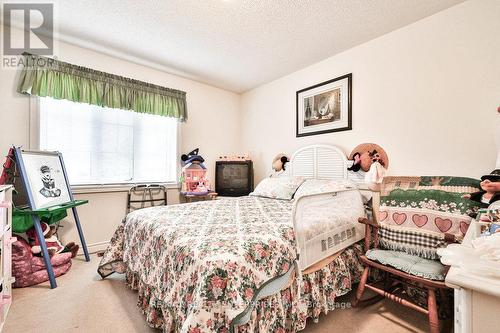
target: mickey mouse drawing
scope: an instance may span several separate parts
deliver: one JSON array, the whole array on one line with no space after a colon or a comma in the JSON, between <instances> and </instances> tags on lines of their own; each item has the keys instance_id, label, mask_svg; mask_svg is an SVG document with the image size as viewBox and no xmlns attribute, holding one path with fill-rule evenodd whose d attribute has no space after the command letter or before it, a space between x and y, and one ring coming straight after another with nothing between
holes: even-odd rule
<instances>
[{"instance_id":1,"label":"mickey mouse drawing","mask_svg":"<svg viewBox=\"0 0 500 333\"><path fill-rule=\"evenodd\" d=\"M59 197L61 194L61 190L56 187L55 182L52 176L50 167L46 165L43 165L40 167L41 179L43 183L43 188L38 192L41 194L45 197L47 198L54 197Z\"/></svg>"}]
</instances>

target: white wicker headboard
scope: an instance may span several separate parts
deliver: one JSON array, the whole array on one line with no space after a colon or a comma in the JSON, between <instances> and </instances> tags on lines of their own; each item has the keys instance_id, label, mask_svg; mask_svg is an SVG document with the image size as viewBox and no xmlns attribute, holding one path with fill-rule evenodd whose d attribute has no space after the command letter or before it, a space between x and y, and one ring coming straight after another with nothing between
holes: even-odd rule
<instances>
[{"instance_id":1,"label":"white wicker headboard","mask_svg":"<svg viewBox=\"0 0 500 333\"><path fill-rule=\"evenodd\" d=\"M290 163L290 174L293 176L301 176L306 178L325 179L347 179L347 159L344 153L337 147L330 145L310 145L296 151L292 156Z\"/></svg>"}]
</instances>

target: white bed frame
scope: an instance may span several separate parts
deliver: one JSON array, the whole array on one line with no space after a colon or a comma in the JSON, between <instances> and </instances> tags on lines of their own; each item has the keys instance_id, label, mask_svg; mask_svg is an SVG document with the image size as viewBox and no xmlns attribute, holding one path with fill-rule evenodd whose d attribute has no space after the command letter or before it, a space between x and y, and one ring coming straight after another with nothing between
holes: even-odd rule
<instances>
[{"instance_id":1,"label":"white bed frame","mask_svg":"<svg viewBox=\"0 0 500 333\"><path fill-rule=\"evenodd\" d=\"M292 176L303 177L309 179L321 179L344 180L348 179L348 162L346 156L338 147L331 145L310 145L296 151L293 155L288 166L288 175ZM299 275L307 266L308 253L300 253L300 257L295 267L291 267L287 273L265 284L257 293L256 300L260 300L271 295L275 294L287 286L290 280L291 275L296 270ZM297 211L312 201L330 203L333 193L322 194L307 196L301 198L295 202L292 214L293 222L295 228L297 223L296 215ZM247 309L233 320L233 330L238 326L247 323L250 317L254 305L250 305ZM337 250L329 245L337 232L333 231L322 235L327 243L328 251L321 251L321 258L327 257L339 250ZM364 238L364 229L362 225L357 226L356 238L349 239L351 244L360 239ZM297 235L297 240L299 247L305 248L306 244L305 240Z\"/></svg>"},{"instance_id":2,"label":"white bed frame","mask_svg":"<svg viewBox=\"0 0 500 333\"><path fill-rule=\"evenodd\" d=\"M348 164L346 156L338 147L330 145L310 145L296 151L292 156L289 167L291 176L298 176L310 179L348 180ZM299 269L303 270L364 238L364 229L361 225L357 223L357 218L362 216L356 216L353 221L353 225L347 230L343 227L331 230L315 237L310 240L306 240L303 234L297 231L297 243L300 249L300 255L298 263ZM337 205L332 197L343 195L347 195L348 200L357 200L358 196L353 193L345 193L326 193L313 195L299 198L294 203L292 215L295 230L300 230L300 225L302 220L310 216L309 209L315 210L319 207L328 209L329 205Z\"/></svg>"}]
</instances>

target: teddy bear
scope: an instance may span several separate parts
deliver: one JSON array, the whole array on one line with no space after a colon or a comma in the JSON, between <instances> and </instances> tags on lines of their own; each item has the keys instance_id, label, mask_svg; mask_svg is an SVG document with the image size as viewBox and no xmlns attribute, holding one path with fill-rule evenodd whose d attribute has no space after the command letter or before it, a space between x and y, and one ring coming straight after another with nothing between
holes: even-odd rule
<instances>
[{"instance_id":1,"label":"teddy bear","mask_svg":"<svg viewBox=\"0 0 500 333\"><path fill-rule=\"evenodd\" d=\"M490 174L482 176L480 186L482 190L480 191L469 194L466 194L461 197L472 200L480 203L482 208L487 208L491 204L496 201L500 200L500 169L494 169Z\"/></svg>"},{"instance_id":2,"label":"teddy bear","mask_svg":"<svg viewBox=\"0 0 500 333\"><path fill-rule=\"evenodd\" d=\"M71 252L71 257L74 258L79 250L79 246L73 242L68 243L66 246L63 246L55 234L56 230L54 225L50 226L44 222L40 222L41 226L47 247L50 258L55 254L67 252ZM34 226L26 232L31 248L33 254L37 255L41 255L42 250L41 249L40 243L36 234L35 228Z\"/></svg>"}]
</instances>

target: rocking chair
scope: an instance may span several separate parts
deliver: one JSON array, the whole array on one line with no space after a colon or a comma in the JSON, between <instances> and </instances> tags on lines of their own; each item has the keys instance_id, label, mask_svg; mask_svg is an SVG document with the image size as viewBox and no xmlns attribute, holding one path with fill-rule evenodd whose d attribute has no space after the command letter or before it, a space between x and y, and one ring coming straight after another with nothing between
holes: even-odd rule
<instances>
[{"instance_id":1,"label":"rocking chair","mask_svg":"<svg viewBox=\"0 0 500 333\"><path fill-rule=\"evenodd\" d=\"M365 225L366 230L365 237L365 247L367 254L360 257L360 260L365 266L352 306L374 304L385 297L407 307L425 314L428 316L429 324L431 333L439 333L439 324L437 300L437 292L441 300L442 304L447 304L446 293L445 291L450 288L445 285L444 280L448 267L441 265L439 261L426 259L407 254L403 252L379 249L379 234L378 236L379 227L378 223L372 220L365 218L360 218L359 222ZM398 292L402 291L405 286L422 290L427 292L427 308L421 306L401 296ZM382 274L384 279L383 288L367 283L367 282L371 269L378 269ZM418 270L428 273L437 275L438 279L431 279L415 275ZM376 295L368 299L362 300L361 299L366 288L376 293ZM398 263L407 267L412 264L412 270L405 271L395 268ZM457 242L454 235L446 234L445 238L447 242ZM372 233L374 234L373 249L370 248ZM448 315L452 311L446 311Z\"/></svg>"},{"instance_id":2,"label":"rocking chair","mask_svg":"<svg viewBox=\"0 0 500 333\"><path fill-rule=\"evenodd\" d=\"M365 255L359 258L365 267L358 287L353 305L364 303L373 303L385 297L427 315L431 333L439 333L439 313L448 317L452 316L451 306L452 294L444 282L449 267L442 265L437 254L437 249L459 241L465 234L471 219L469 215L480 208L477 203L463 198L463 193L476 192L479 188L479 181L471 178L444 176L397 176L384 177L380 191L380 197L374 196L381 201L374 206L373 219L360 218L359 222L365 224ZM366 283L371 271L378 273L384 278L382 287L377 283ZM361 298L366 288L374 292L377 296L362 301ZM442 311L438 313L438 304Z\"/></svg>"}]
</instances>

